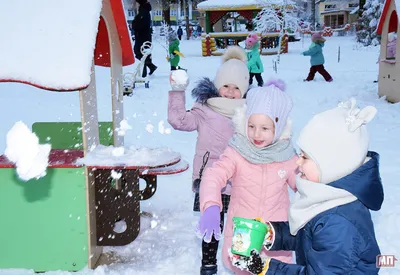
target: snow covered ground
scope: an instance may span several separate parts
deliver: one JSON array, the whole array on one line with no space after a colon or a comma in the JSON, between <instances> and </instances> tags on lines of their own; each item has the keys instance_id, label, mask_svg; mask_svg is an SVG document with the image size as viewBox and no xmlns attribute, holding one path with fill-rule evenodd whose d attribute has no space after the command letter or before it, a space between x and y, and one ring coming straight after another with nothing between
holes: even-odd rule
<instances>
[{"instance_id":1,"label":"snow covered ground","mask_svg":"<svg viewBox=\"0 0 400 275\"><path fill-rule=\"evenodd\" d=\"M378 69L376 62L379 48L357 48L353 37L338 37L328 38L324 51L327 69L335 80L331 83L326 83L319 75L313 83L303 83L309 68L309 58L299 54L309 46L310 38L306 37L304 42L289 43L289 54L282 55L277 74L272 71L272 61L276 56L262 56L265 68L264 79L279 77L287 82L287 90L294 99L293 117L295 138L302 127L315 113L335 106L338 102L354 96L360 106L373 105L377 107L378 113L374 120L368 125L371 136L371 149L381 154L381 171L385 192L385 200L381 211L372 214L375 222L375 228L382 254L393 254L400 258L400 239L397 234L400 229L400 187L398 183L400 176L400 104L390 104L377 96L377 84L372 82L377 79ZM200 215L192 213L191 168L187 172L177 175L160 177L157 191L154 197L142 203L142 209L154 214L153 218L143 217L140 235L133 243L124 247L105 249L117 253L122 263L99 267L95 270L84 270L74 273L57 271L45 273L54 275L77 274L75 275L132 274L144 275L151 274L198 274L200 263L200 240L195 236L194 230ZM139 85L132 97L125 99L124 106L126 119L133 128L125 135L126 145L146 146L155 147L166 146L180 152L184 158L191 163L194 152L196 133L188 133L172 130L170 134L164 129L171 128L167 121L167 104L169 85L169 64L165 61L166 51L161 45L156 43L152 59L159 68L151 79L149 90ZM79 100L78 93L55 93L16 83L0 83L1 120L0 127L0 152L4 152L7 131L20 119L29 126L35 121L80 121ZM181 66L188 69L191 79L191 83L187 92L187 108L191 107L193 103L189 93L198 78L206 76L213 78L220 61L220 57L201 57L201 41L181 41L181 51L186 55L181 60ZM97 67L97 77L99 118L102 122L111 119L111 103L109 69ZM0 275L21 275L34 274L31 270L0 270ZM381 270L381 274L400 274L400 262L396 268ZM231 274L220 265L220 274ZM131 71L135 66L125 67L125 71ZM339 46L341 56L338 64L338 50Z\"/></svg>"}]
</instances>

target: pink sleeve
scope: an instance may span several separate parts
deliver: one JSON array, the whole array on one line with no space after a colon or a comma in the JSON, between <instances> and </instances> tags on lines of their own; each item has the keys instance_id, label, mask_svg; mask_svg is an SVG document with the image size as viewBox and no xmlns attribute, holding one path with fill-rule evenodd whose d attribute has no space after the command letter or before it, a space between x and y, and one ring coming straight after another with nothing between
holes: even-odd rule
<instances>
[{"instance_id":1,"label":"pink sleeve","mask_svg":"<svg viewBox=\"0 0 400 275\"><path fill-rule=\"evenodd\" d=\"M289 170L288 184L294 192L297 192L296 183L296 177L298 173L298 166L296 163L297 159L298 161L298 157L296 154L293 158L288 161L288 172Z\"/></svg>"},{"instance_id":2,"label":"pink sleeve","mask_svg":"<svg viewBox=\"0 0 400 275\"><path fill-rule=\"evenodd\" d=\"M186 111L185 106L185 91L169 91L168 110L168 122L174 129L184 131L193 131L197 129L198 121L197 116L191 111Z\"/></svg>"},{"instance_id":3,"label":"pink sleeve","mask_svg":"<svg viewBox=\"0 0 400 275\"><path fill-rule=\"evenodd\" d=\"M218 205L222 211L221 189L226 186L228 179L232 178L235 172L236 168L236 157L237 153L233 148L227 147L224 152L220 157L218 161L214 162L212 166L208 168L206 168L201 181L200 188L200 207L201 213L210 206L214 205Z\"/></svg>"}]
</instances>

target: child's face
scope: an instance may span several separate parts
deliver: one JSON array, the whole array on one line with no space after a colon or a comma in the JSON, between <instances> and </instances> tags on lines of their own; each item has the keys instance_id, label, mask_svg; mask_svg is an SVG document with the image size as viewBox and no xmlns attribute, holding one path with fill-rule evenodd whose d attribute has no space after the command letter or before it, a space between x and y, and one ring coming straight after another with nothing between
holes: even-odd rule
<instances>
[{"instance_id":1,"label":"child's face","mask_svg":"<svg viewBox=\"0 0 400 275\"><path fill-rule=\"evenodd\" d=\"M241 92L239 88L236 85L232 84L226 84L219 89L219 93L221 97L223 97L233 99L240 99L241 97Z\"/></svg>"},{"instance_id":2,"label":"child's face","mask_svg":"<svg viewBox=\"0 0 400 275\"><path fill-rule=\"evenodd\" d=\"M274 138L275 132L275 127L274 123L271 118L263 114L254 114L249 117L247 129L247 135L249 139L256 147L261 148L268 146L272 143Z\"/></svg>"},{"instance_id":3,"label":"child's face","mask_svg":"<svg viewBox=\"0 0 400 275\"><path fill-rule=\"evenodd\" d=\"M320 182L319 177L320 179L320 175L318 167L316 163L308 156L303 152L302 151L296 163L299 167L299 169L301 174L301 178L306 179L313 182Z\"/></svg>"}]
</instances>

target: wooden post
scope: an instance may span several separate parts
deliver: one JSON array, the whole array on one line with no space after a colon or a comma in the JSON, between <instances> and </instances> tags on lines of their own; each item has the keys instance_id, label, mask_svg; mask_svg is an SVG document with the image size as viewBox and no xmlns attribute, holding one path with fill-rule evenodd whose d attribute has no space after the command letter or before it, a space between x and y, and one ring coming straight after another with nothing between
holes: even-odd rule
<instances>
[{"instance_id":1,"label":"wooden post","mask_svg":"<svg viewBox=\"0 0 400 275\"><path fill-rule=\"evenodd\" d=\"M211 20L210 17L210 11L206 11L205 13L206 17L205 19L206 33L207 34L211 32L212 32L212 25L210 21Z\"/></svg>"}]
</instances>

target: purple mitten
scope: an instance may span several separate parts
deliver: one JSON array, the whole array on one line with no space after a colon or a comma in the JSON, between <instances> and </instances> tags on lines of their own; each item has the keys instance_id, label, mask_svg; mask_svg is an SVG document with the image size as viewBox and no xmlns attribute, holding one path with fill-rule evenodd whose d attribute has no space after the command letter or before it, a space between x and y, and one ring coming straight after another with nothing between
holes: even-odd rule
<instances>
[{"instance_id":1,"label":"purple mitten","mask_svg":"<svg viewBox=\"0 0 400 275\"><path fill-rule=\"evenodd\" d=\"M206 209L200 218L198 229L200 235L206 243L210 243L213 235L213 233L216 240L220 240L221 235L220 220L220 207L217 205L212 205Z\"/></svg>"}]
</instances>

